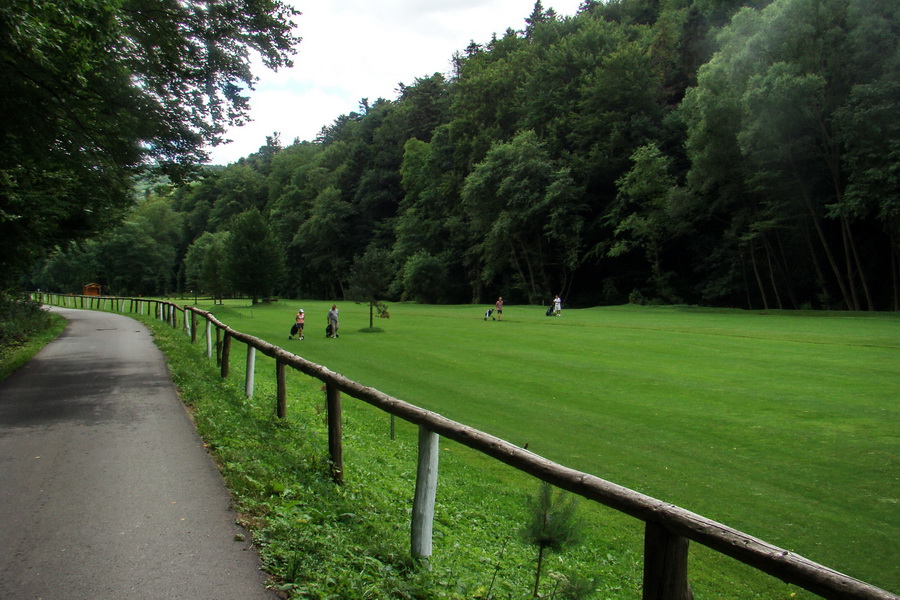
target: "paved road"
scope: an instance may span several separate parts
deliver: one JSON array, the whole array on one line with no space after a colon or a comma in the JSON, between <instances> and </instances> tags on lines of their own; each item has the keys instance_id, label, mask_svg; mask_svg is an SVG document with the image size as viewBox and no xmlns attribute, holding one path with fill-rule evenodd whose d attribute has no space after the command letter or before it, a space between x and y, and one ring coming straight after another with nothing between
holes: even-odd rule
<instances>
[{"instance_id":1,"label":"paved road","mask_svg":"<svg viewBox=\"0 0 900 600\"><path fill-rule=\"evenodd\" d=\"M145 327L123 315L53 308L71 321L62 336L0 385L0 599L88 600L111 599L249 600L276 597L264 588L265 578L254 550L234 537L245 532L237 526L222 479L204 449L177 395L162 356Z\"/></svg>"}]
</instances>

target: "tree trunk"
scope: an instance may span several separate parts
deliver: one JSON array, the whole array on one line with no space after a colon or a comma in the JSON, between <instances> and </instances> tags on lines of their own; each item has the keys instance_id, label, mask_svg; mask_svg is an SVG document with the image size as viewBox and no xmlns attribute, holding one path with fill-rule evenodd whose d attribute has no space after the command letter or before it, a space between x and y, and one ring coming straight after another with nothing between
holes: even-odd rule
<instances>
[{"instance_id":1,"label":"tree trunk","mask_svg":"<svg viewBox=\"0 0 900 600\"><path fill-rule=\"evenodd\" d=\"M897 244L892 238L891 243L891 265L893 288L893 311L900 311L900 244Z\"/></svg>"},{"instance_id":2,"label":"tree trunk","mask_svg":"<svg viewBox=\"0 0 900 600\"><path fill-rule=\"evenodd\" d=\"M751 241L749 245L750 251L751 263L763 304L764 311L769 309L767 297L761 276L759 272L753 248L753 242Z\"/></svg>"},{"instance_id":3,"label":"tree trunk","mask_svg":"<svg viewBox=\"0 0 900 600\"><path fill-rule=\"evenodd\" d=\"M843 297L846 306L848 310L853 310L853 303L842 273L828 243L823 230L820 219L809 197L807 190L803 189L801 192L803 196L817 234Z\"/></svg>"},{"instance_id":4,"label":"tree trunk","mask_svg":"<svg viewBox=\"0 0 900 600\"><path fill-rule=\"evenodd\" d=\"M808 223L804 227L804 236L817 277L817 281L821 288L822 300L829 296L824 273L817 257L814 244L810 233Z\"/></svg>"},{"instance_id":5,"label":"tree trunk","mask_svg":"<svg viewBox=\"0 0 900 600\"><path fill-rule=\"evenodd\" d=\"M747 270L746 259L744 255L743 250L739 248L739 254L741 262L741 271L744 284L744 289L746 298L747 308L749 310L753 310L752 300L749 289L749 284L747 276Z\"/></svg>"},{"instance_id":6,"label":"tree trunk","mask_svg":"<svg viewBox=\"0 0 900 600\"><path fill-rule=\"evenodd\" d=\"M795 309L799 309L800 305L798 301L793 283L793 279L790 274L789 266L782 241L781 236L776 233L775 235L778 246L777 262L784 278L788 294L791 302L791 306Z\"/></svg>"},{"instance_id":7,"label":"tree trunk","mask_svg":"<svg viewBox=\"0 0 900 600\"><path fill-rule=\"evenodd\" d=\"M530 304L534 304L539 295L536 279L534 266L529 258L527 245L523 243L522 246L522 258L525 264L527 271L527 279L525 276L525 272L522 273L523 279L528 286L528 296Z\"/></svg>"},{"instance_id":8,"label":"tree trunk","mask_svg":"<svg viewBox=\"0 0 900 600\"><path fill-rule=\"evenodd\" d=\"M770 250L769 244L765 236L763 236L764 247L769 271L769 277L772 285L778 308L783 310L783 306L778 289L778 285L775 276L775 270L772 261L772 254Z\"/></svg>"},{"instance_id":9,"label":"tree trunk","mask_svg":"<svg viewBox=\"0 0 900 600\"><path fill-rule=\"evenodd\" d=\"M528 282L529 280L526 276L524 271L521 265L519 257L514 243L511 240L510 245L510 250L513 262L518 273L523 282Z\"/></svg>"},{"instance_id":10,"label":"tree trunk","mask_svg":"<svg viewBox=\"0 0 900 600\"><path fill-rule=\"evenodd\" d=\"M852 254L867 303L867 310L871 311L875 311L875 305L871 293L864 267L860 259L852 229L848 220L845 217L848 238Z\"/></svg>"},{"instance_id":11,"label":"tree trunk","mask_svg":"<svg viewBox=\"0 0 900 600\"><path fill-rule=\"evenodd\" d=\"M537 565L535 581L533 593L533 598L537 598L539 593L539 585L541 574L542 568L542 564L544 549L544 545L539 545L539 549Z\"/></svg>"}]
</instances>

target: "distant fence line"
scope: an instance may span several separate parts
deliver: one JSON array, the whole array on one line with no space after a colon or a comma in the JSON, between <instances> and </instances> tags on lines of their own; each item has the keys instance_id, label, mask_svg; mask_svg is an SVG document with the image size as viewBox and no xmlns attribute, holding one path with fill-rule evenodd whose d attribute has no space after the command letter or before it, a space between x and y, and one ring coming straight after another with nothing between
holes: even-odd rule
<instances>
[{"instance_id":1,"label":"distant fence line","mask_svg":"<svg viewBox=\"0 0 900 600\"><path fill-rule=\"evenodd\" d=\"M248 346L245 392L250 397L253 393L256 350L276 360L276 394L275 411L278 417L286 418L285 366L322 381L326 387L328 442L333 479L343 481L341 414L341 392L418 426L418 462L411 528L411 555L427 559L432 553L432 526L438 474L438 443L442 436L474 449L541 480L634 517L645 523L642 600L688 600L693 598L688 579L688 544L694 541L775 577L827 599L900 600L900 596L856 579L700 515L591 475L556 463L506 441L360 384L259 338L237 331L218 320L208 311L156 299L69 295L34 291L31 297L44 303L67 307L118 311L153 316L176 328L181 327L196 344L198 319L205 320L206 357L212 359L214 349L221 377L228 377L231 340L237 340Z\"/></svg>"}]
</instances>

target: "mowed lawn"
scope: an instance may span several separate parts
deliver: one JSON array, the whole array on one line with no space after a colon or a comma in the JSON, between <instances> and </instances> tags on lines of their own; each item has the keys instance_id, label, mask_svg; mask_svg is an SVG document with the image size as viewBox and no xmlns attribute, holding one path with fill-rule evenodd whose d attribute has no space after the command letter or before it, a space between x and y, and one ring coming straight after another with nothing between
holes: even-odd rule
<instances>
[{"instance_id":1,"label":"mowed lawn","mask_svg":"<svg viewBox=\"0 0 900 600\"><path fill-rule=\"evenodd\" d=\"M900 406L900 315L847 313L772 313L668 307L608 307L563 311L563 317L546 317L542 307L507 306L502 322L482 319L485 307L390 304L391 319L375 319L381 333L361 333L368 324L368 306L341 302L341 338L324 339L325 302L283 301L255 307L233 305L213 311L235 329L257 335L362 383L520 445L553 460L692 510L893 592L900 591ZM295 311L302 306L307 312L306 340L286 340Z\"/></svg>"}]
</instances>

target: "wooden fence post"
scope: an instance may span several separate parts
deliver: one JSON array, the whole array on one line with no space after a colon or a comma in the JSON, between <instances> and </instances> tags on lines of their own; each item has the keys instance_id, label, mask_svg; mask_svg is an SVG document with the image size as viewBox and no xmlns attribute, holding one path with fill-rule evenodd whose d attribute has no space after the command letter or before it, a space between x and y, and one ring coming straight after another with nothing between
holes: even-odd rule
<instances>
[{"instance_id":1,"label":"wooden fence post","mask_svg":"<svg viewBox=\"0 0 900 600\"><path fill-rule=\"evenodd\" d=\"M211 332L212 324L210 320L206 319L205 333L206 341L206 350L207 358L210 359L212 358L212 330Z\"/></svg>"},{"instance_id":2,"label":"wooden fence post","mask_svg":"<svg viewBox=\"0 0 900 600\"><path fill-rule=\"evenodd\" d=\"M286 418L286 390L285 367L285 363L280 360L276 360L276 381L277 385L276 398L276 416L281 419Z\"/></svg>"},{"instance_id":3,"label":"wooden fence post","mask_svg":"<svg viewBox=\"0 0 900 600\"><path fill-rule=\"evenodd\" d=\"M217 365L221 364L222 343L221 340L221 330L217 325L216 330L216 359Z\"/></svg>"},{"instance_id":4,"label":"wooden fence post","mask_svg":"<svg viewBox=\"0 0 900 600\"><path fill-rule=\"evenodd\" d=\"M326 382L326 389L327 419L328 426L329 452L332 463L332 477L336 483L343 483L342 437L341 400L340 390L332 382Z\"/></svg>"},{"instance_id":5,"label":"wooden fence post","mask_svg":"<svg viewBox=\"0 0 900 600\"><path fill-rule=\"evenodd\" d=\"M434 511L438 473L439 449L439 435L420 425L418 440L418 456L417 473L412 515L411 534L411 553L414 558L428 559L432 553L432 539Z\"/></svg>"},{"instance_id":6,"label":"wooden fence post","mask_svg":"<svg viewBox=\"0 0 900 600\"><path fill-rule=\"evenodd\" d=\"M223 338L221 356L221 378L227 378L229 371L229 358L231 342L231 335L226 331Z\"/></svg>"},{"instance_id":7,"label":"wooden fence post","mask_svg":"<svg viewBox=\"0 0 900 600\"><path fill-rule=\"evenodd\" d=\"M643 593L642 600L693 600L693 595L687 578L688 566L688 551L689 541L685 538L672 533L661 525L648 521L645 528Z\"/></svg>"},{"instance_id":8,"label":"wooden fence post","mask_svg":"<svg viewBox=\"0 0 900 600\"><path fill-rule=\"evenodd\" d=\"M250 399L253 395L254 391L255 369L255 361L256 349L252 346L248 345L247 350L245 382L245 395Z\"/></svg>"},{"instance_id":9,"label":"wooden fence post","mask_svg":"<svg viewBox=\"0 0 900 600\"><path fill-rule=\"evenodd\" d=\"M196 333L197 321L197 316L195 311L191 310L190 313L190 319L191 323L190 326L191 342L192 344L196 343L196 339L197 337Z\"/></svg>"}]
</instances>

